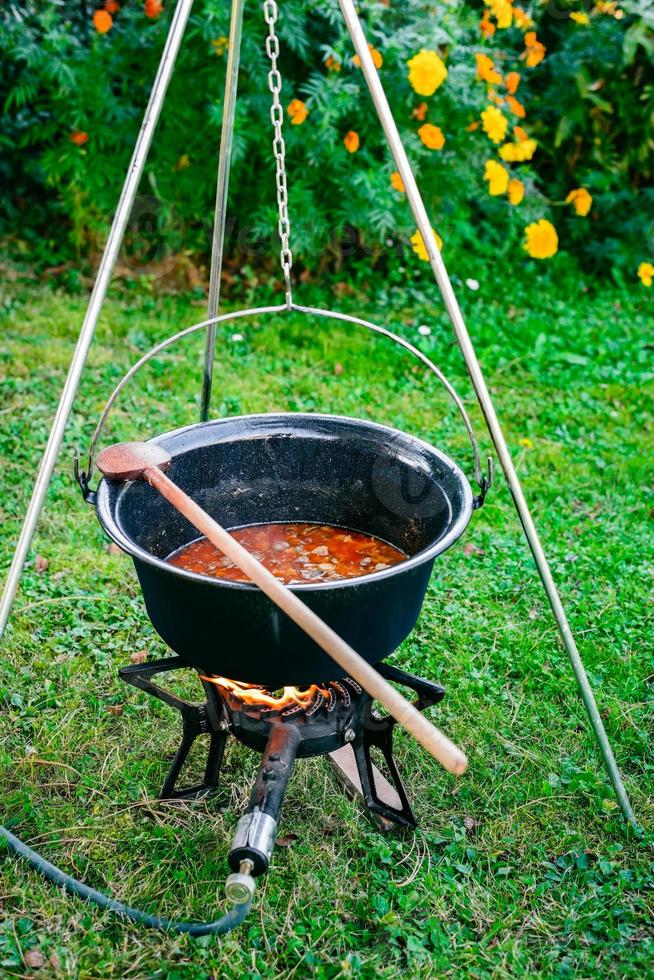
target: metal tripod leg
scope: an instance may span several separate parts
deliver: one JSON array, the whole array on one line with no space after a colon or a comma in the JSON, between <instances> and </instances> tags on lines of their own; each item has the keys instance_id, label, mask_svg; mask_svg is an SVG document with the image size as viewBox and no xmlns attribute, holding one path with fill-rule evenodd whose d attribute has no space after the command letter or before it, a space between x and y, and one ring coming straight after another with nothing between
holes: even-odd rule
<instances>
[{"instance_id":1,"label":"metal tripod leg","mask_svg":"<svg viewBox=\"0 0 654 980\"><path fill-rule=\"evenodd\" d=\"M339 5L351 37L392 155L403 182L411 209L427 250L432 269L454 329L456 337L509 487L528 542L570 660L587 713L624 817L634 828L639 829L618 768L556 586L517 474L473 345L441 255L433 236L430 221L378 74L375 68L353 0L339 0Z\"/></svg>"},{"instance_id":2,"label":"metal tripod leg","mask_svg":"<svg viewBox=\"0 0 654 980\"><path fill-rule=\"evenodd\" d=\"M4 632L18 587L22 571L45 499L85 363L144 168L147 156L194 0L178 0L147 106L87 310L36 479L33 492L0 601L0 639Z\"/></svg>"},{"instance_id":3,"label":"metal tripod leg","mask_svg":"<svg viewBox=\"0 0 654 980\"><path fill-rule=\"evenodd\" d=\"M228 193L240 57L244 0L232 0L229 40L218 169L215 214L213 233L208 304L208 319L217 316L219 307ZM205 421L209 418L215 351L216 323L207 326L200 421Z\"/></svg>"}]
</instances>

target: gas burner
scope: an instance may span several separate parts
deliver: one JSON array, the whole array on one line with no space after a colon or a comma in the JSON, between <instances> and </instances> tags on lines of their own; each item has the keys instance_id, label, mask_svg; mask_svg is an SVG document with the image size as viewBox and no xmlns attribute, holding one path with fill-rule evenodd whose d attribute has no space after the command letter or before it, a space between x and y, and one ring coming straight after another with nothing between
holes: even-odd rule
<instances>
[{"instance_id":1,"label":"gas burner","mask_svg":"<svg viewBox=\"0 0 654 980\"><path fill-rule=\"evenodd\" d=\"M290 721L295 722L317 716L321 712L330 716L337 708L349 708L353 697L358 698L363 692L359 684L348 678L341 682L331 681L302 688L286 687L277 692L251 684L243 684L221 677L200 675L202 681L209 682L217 686L230 714L243 713L254 719Z\"/></svg>"},{"instance_id":2,"label":"gas burner","mask_svg":"<svg viewBox=\"0 0 654 980\"><path fill-rule=\"evenodd\" d=\"M170 657L149 664L128 666L119 671L121 679L161 700L181 713L183 727L181 743L159 796L163 799L197 799L216 790L226 742L230 734L263 756L246 813L240 818L228 860L234 874L227 880L232 899L242 902L253 889L252 878L267 871L274 845L284 797L295 759L328 754L343 784L360 797L385 830L395 825L412 828L417 825L391 751L395 719L377 712L369 695L350 677L299 688L285 688L280 692L199 673L206 697L205 704L193 704L165 690L152 680L158 675L188 668L181 658ZM420 711L443 700L444 689L439 685L382 663L376 667L385 678L411 689L417 694L416 706ZM210 742L203 780L200 784L178 788L177 783L196 737L209 734ZM389 778L385 778L373 764L370 749L375 748L382 754Z\"/></svg>"}]
</instances>

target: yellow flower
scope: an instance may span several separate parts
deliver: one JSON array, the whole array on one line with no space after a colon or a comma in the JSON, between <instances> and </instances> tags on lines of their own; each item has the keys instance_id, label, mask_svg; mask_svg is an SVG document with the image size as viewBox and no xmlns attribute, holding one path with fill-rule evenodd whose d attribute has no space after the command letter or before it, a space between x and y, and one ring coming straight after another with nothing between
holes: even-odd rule
<instances>
[{"instance_id":1,"label":"yellow flower","mask_svg":"<svg viewBox=\"0 0 654 980\"><path fill-rule=\"evenodd\" d=\"M531 160L537 148L537 143L535 139L527 138L518 142L504 144L499 150L499 157L506 162L523 162Z\"/></svg>"},{"instance_id":2,"label":"yellow flower","mask_svg":"<svg viewBox=\"0 0 654 980\"><path fill-rule=\"evenodd\" d=\"M222 56L227 48L229 40L227 36L220 36L210 42L217 56Z\"/></svg>"},{"instance_id":3,"label":"yellow flower","mask_svg":"<svg viewBox=\"0 0 654 980\"><path fill-rule=\"evenodd\" d=\"M536 67L544 59L546 51L546 47L537 39L536 32L530 31L525 34L525 50L524 55L526 64L528 68Z\"/></svg>"},{"instance_id":4,"label":"yellow flower","mask_svg":"<svg viewBox=\"0 0 654 980\"><path fill-rule=\"evenodd\" d=\"M368 44L368 47L371 54L374 65L377 69L381 68L383 64L383 58L380 52L375 49L371 44ZM361 62L359 56L355 55L353 60L355 65L360 68L361 66Z\"/></svg>"},{"instance_id":5,"label":"yellow flower","mask_svg":"<svg viewBox=\"0 0 654 980\"><path fill-rule=\"evenodd\" d=\"M493 60L487 55L483 53L478 53L475 55L477 67L477 78L490 84L502 84L502 76L496 69Z\"/></svg>"},{"instance_id":6,"label":"yellow flower","mask_svg":"<svg viewBox=\"0 0 654 980\"><path fill-rule=\"evenodd\" d=\"M523 182L516 178L514 178L509 181L508 188L508 198L511 204L511 205L518 206L524 198L525 194L525 190Z\"/></svg>"},{"instance_id":7,"label":"yellow flower","mask_svg":"<svg viewBox=\"0 0 654 980\"><path fill-rule=\"evenodd\" d=\"M592 197L586 189L582 188L578 188L571 191L566 198L566 203L572 203L578 216L586 216L590 211L592 203Z\"/></svg>"},{"instance_id":8,"label":"yellow flower","mask_svg":"<svg viewBox=\"0 0 654 980\"><path fill-rule=\"evenodd\" d=\"M290 118L293 125L301 125L306 119L308 117L309 111L305 103L301 100L297 99L293 99L289 105L287 110Z\"/></svg>"},{"instance_id":9,"label":"yellow flower","mask_svg":"<svg viewBox=\"0 0 654 980\"><path fill-rule=\"evenodd\" d=\"M608 2L602 2L602 0L598 0L594 8L593 12L601 13L612 16L616 19L621 20L624 16L624 11L618 7L617 3L612 0L608 0Z\"/></svg>"},{"instance_id":10,"label":"yellow flower","mask_svg":"<svg viewBox=\"0 0 654 980\"><path fill-rule=\"evenodd\" d=\"M191 164L188 154L182 154L178 159L175 165L175 169L178 171L184 170L189 168Z\"/></svg>"},{"instance_id":11,"label":"yellow flower","mask_svg":"<svg viewBox=\"0 0 654 980\"><path fill-rule=\"evenodd\" d=\"M481 117L484 130L493 143L500 143L505 137L508 126L508 122L500 110L496 106L490 105L481 113Z\"/></svg>"},{"instance_id":12,"label":"yellow flower","mask_svg":"<svg viewBox=\"0 0 654 980\"><path fill-rule=\"evenodd\" d=\"M637 273L643 285L648 288L651 287L654 277L654 265L648 262L644 262L639 265L638 272Z\"/></svg>"},{"instance_id":13,"label":"yellow flower","mask_svg":"<svg viewBox=\"0 0 654 980\"><path fill-rule=\"evenodd\" d=\"M352 154L358 151L360 144L360 139L358 133L355 131L348 131L344 139L344 144L347 151Z\"/></svg>"},{"instance_id":14,"label":"yellow flower","mask_svg":"<svg viewBox=\"0 0 654 980\"><path fill-rule=\"evenodd\" d=\"M513 71L507 74L505 78L505 83L509 94L514 96L517 91L521 80L520 73Z\"/></svg>"},{"instance_id":15,"label":"yellow flower","mask_svg":"<svg viewBox=\"0 0 654 980\"><path fill-rule=\"evenodd\" d=\"M519 440L519 445L524 448L529 449L533 449L533 443L531 439L527 437L525 437Z\"/></svg>"},{"instance_id":16,"label":"yellow flower","mask_svg":"<svg viewBox=\"0 0 654 980\"><path fill-rule=\"evenodd\" d=\"M445 143L445 138L441 128L429 123L424 123L418 130L418 134L421 140L426 147L433 150L441 150Z\"/></svg>"},{"instance_id":17,"label":"yellow flower","mask_svg":"<svg viewBox=\"0 0 654 980\"><path fill-rule=\"evenodd\" d=\"M521 140L519 144L520 150L519 162L530 161L532 158L536 150L538 145L536 140L532 138L529 138L525 140Z\"/></svg>"},{"instance_id":18,"label":"yellow flower","mask_svg":"<svg viewBox=\"0 0 654 980\"><path fill-rule=\"evenodd\" d=\"M506 192L509 185L509 173L502 165L491 159L486 162L485 169L484 180L489 181L489 193L493 196L498 196L502 195Z\"/></svg>"},{"instance_id":19,"label":"yellow flower","mask_svg":"<svg viewBox=\"0 0 654 980\"><path fill-rule=\"evenodd\" d=\"M558 237L555 227L546 219L540 219L539 221L532 223L525 228L526 240L524 244L524 248L532 258L541 259L546 259L555 255L558 249Z\"/></svg>"},{"instance_id":20,"label":"yellow flower","mask_svg":"<svg viewBox=\"0 0 654 980\"><path fill-rule=\"evenodd\" d=\"M576 23L582 25L588 25L590 21L589 15L585 12L579 11L575 11L570 13L570 19Z\"/></svg>"},{"instance_id":21,"label":"yellow flower","mask_svg":"<svg viewBox=\"0 0 654 980\"><path fill-rule=\"evenodd\" d=\"M513 17L513 9L510 0L485 0L486 5L490 8L493 15L497 21L497 25L499 29L508 29L511 25Z\"/></svg>"},{"instance_id":22,"label":"yellow flower","mask_svg":"<svg viewBox=\"0 0 654 980\"><path fill-rule=\"evenodd\" d=\"M429 261L429 256L421 233L418 229L411 238L411 242L413 250L421 261ZM439 251L442 251L443 243L442 239L432 227L432 232Z\"/></svg>"},{"instance_id":23,"label":"yellow flower","mask_svg":"<svg viewBox=\"0 0 654 980\"><path fill-rule=\"evenodd\" d=\"M436 51L423 49L406 63L409 69L408 77L410 83L417 94L424 96L431 96L447 78L447 69L444 63Z\"/></svg>"},{"instance_id":24,"label":"yellow flower","mask_svg":"<svg viewBox=\"0 0 654 980\"><path fill-rule=\"evenodd\" d=\"M394 189L401 193L405 193L405 187L401 176L398 171L394 171L391 175L391 184Z\"/></svg>"},{"instance_id":25,"label":"yellow flower","mask_svg":"<svg viewBox=\"0 0 654 980\"><path fill-rule=\"evenodd\" d=\"M533 20L522 8L514 7L513 10L513 17L515 25L520 28L525 30L533 25Z\"/></svg>"}]
</instances>

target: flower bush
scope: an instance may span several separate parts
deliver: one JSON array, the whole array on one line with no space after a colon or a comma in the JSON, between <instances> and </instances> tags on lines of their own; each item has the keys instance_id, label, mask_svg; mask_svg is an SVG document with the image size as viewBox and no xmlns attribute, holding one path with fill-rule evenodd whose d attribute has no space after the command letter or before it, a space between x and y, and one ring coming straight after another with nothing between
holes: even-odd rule
<instances>
[{"instance_id":1,"label":"flower bush","mask_svg":"<svg viewBox=\"0 0 654 980\"><path fill-rule=\"evenodd\" d=\"M379 71L444 251L511 254L519 261L544 260L563 250L588 267L649 286L654 241L654 72L654 14L647 0L610 2L487 0L454 5L443 0L362 0L360 7L375 64ZM113 213L170 20L173 0L117 0L59 4L25 0L0 9L4 53L0 69L3 147L0 177L14 192L0 204L0 232L47 263L97 249ZM306 0L282 0L279 23L293 243L297 261L311 269L325 253L341 256L346 247L377 249L403 243L426 259L425 243L417 242L401 179L389 157L359 63L335 5ZM197 0L152 149L141 193L148 217L137 231L132 221L126 246L155 252L161 239L169 249L205 257L209 247L230 16L227 0ZM259 3L246 5L230 203L230 248L271 256L276 219L264 25Z\"/></svg>"}]
</instances>

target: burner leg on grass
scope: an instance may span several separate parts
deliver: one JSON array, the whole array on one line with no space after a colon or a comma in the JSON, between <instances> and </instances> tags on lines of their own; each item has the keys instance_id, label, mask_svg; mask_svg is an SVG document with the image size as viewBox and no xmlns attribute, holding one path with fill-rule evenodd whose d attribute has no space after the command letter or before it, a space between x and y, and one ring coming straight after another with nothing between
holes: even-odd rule
<instances>
[{"instance_id":1,"label":"burner leg on grass","mask_svg":"<svg viewBox=\"0 0 654 980\"><path fill-rule=\"evenodd\" d=\"M339 779L351 795L362 800L382 830L388 831L397 825L413 829L417 826L402 780L394 760L392 746L395 719L390 716L379 716L373 712L373 701L367 698L363 704L360 729L352 743L330 754L330 760ZM445 693L444 688L435 683L412 675L390 665L382 664L377 668L384 677L410 688L418 695L415 706L421 711L441 701ZM381 751L388 769L390 782L372 762L371 750L373 746Z\"/></svg>"},{"instance_id":2,"label":"burner leg on grass","mask_svg":"<svg viewBox=\"0 0 654 980\"><path fill-rule=\"evenodd\" d=\"M151 678L157 675L186 667L177 657L170 657L150 664L129 666L121 669L119 675L123 681L146 692L178 711L182 718L183 729L182 740L158 798L173 800L194 800L210 794L216 789L228 734L228 728L221 708L211 687L203 685L207 694L207 702L202 705L193 704L171 693L153 682ZM177 782L196 739L206 733L211 738L202 782L189 786L177 788Z\"/></svg>"},{"instance_id":3,"label":"burner leg on grass","mask_svg":"<svg viewBox=\"0 0 654 980\"><path fill-rule=\"evenodd\" d=\"M184 714L184 730L182 741L159 795L161 800L194 800L213 793L217 787L219 776L227 735L222 733L211 733L208 755L202 782L191 786L177 788L177 781L182 771L195 740L202 732L196 730L195 723L189 724L188 716Z\"/></svg>"}]
</instances>

